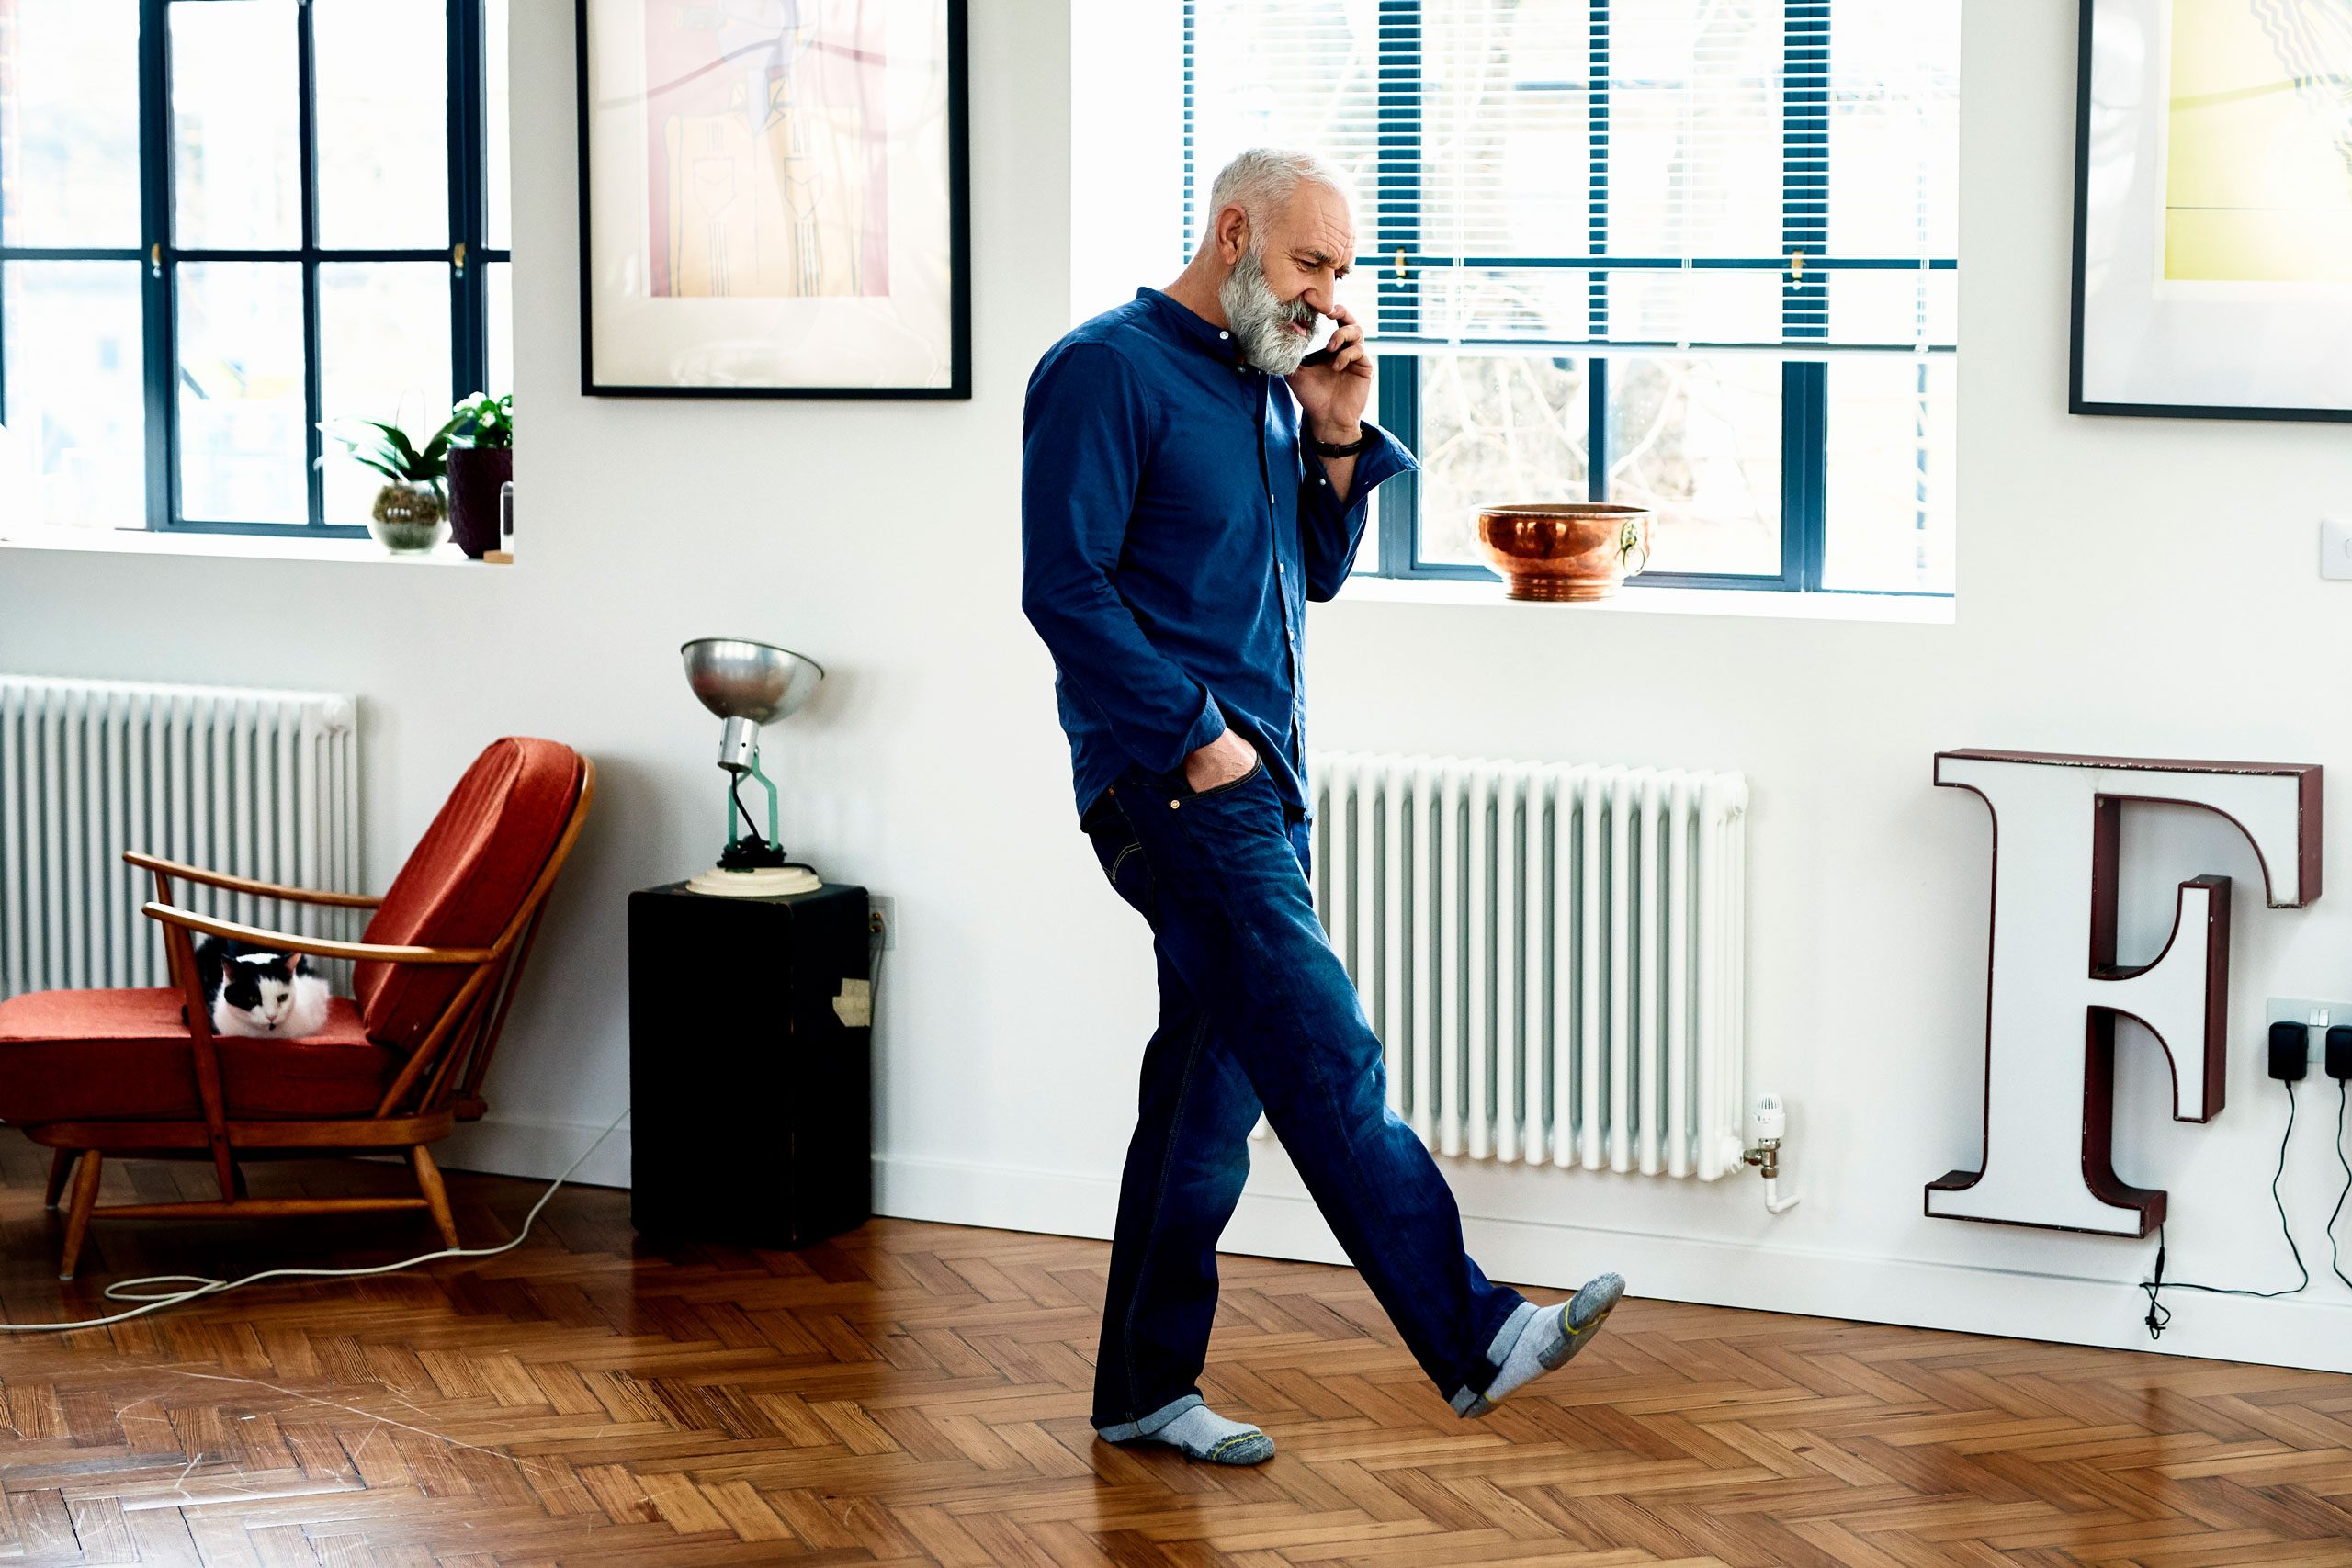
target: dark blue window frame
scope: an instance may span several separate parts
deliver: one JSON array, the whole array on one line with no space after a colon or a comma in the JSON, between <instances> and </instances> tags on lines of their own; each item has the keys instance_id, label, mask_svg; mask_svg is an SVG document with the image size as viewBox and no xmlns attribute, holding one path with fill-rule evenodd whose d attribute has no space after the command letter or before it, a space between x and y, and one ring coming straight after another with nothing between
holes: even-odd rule
<instances>
[{"instance_id":1,"label":"dark blue window frame","mask_svg":"<svg viewBox=\"0 0 2352 1568\"><path fill-rule=\"evenodd\" d=\"M216 0L141 0L139 45L141 243L137 248L12 246L0 230L0 268L12 262L118 261L141 264L145 405L146 528L155 532L233 533L301 536L365 536L364 526L326 524L323 497L319 278L322 263L439 262L449 267L452 402L485 385L488 352L486 266L511 261L511 250L487 245L486 24L483 0L447 0L448 79L447 100L450 244L445 248L333 249L318 245L312 11L307 0L295 7L301 242L296 246L263 249L183 249L173 243L169 12L173 5L211 4ZM180 505L175 296L179 264L206 261L300 263L302 275L308 520L305 524L187 518ZM6 367L0 354L0 412L6 412Z\"/></svg>"},{"instance_id":2,"label":"dark blue window frame","mask_svg":"<svg viewBox=\"0 0 2352 1568\"><path fill-rule=\"evenodd\" d=\"M1828 257L1831 0L1786 0L1783 23L1782 243L1781 257L1696 259L1694 268L1780 272L1784 343L1828 342L1828 288L1833 272L1919 268L1915 259ZM1424 254L1422 240L1423 13L1427 0L1378 0L1374 249L1356 258L1357 268L1375 273L1377 335L1411 338L1420 329L1419 272L1456 263L1456 257ZM1828 407L1827 360L1783 358L1781 569L1777 575L1646 570L1628 585L1792 592L1847 592L1826 587ZM1588 336L1616 348L1681 348L1681 344L1608 341L1608 274L1683 267L1682 258L1610 255L1608 138L1611 92L1609 21L1611 6L1640 0L1589 0L1587 256L1470 256L1459 264L1482 268L1572 267L1589 272ZM1392 578L1497 580L1484 565L1428 561L1420 556L1419 479L1410 473L1393 479L1380 492L1378 575ZM1421 427L1418 355L1382 355L1378 420L1418 450ZM1606 501L1611 434L1608 410L1609 348L1582 355L1588 379L1588 500ZM1183 0L1183 221L1187 244L1194 231L1201 173L1195 166L1196 0ZM1926 264L1933 271L1956 271L1957 257L1938 257ZM1690 353L1742 346L1692 342Z\"/></svg>"}]
</instances>

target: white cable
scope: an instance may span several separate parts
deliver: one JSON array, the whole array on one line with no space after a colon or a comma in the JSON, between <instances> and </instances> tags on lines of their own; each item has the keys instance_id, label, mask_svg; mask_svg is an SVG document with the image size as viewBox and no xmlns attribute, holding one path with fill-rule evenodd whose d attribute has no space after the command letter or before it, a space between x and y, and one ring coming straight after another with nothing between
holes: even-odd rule
<instances>
[{"instance_id":1,"label":"white cable","mask_svg":"<svg viewBox=\"0 0 2352 1568\"><path fill-rule=\"evenodd\" d=\"M559 1190L630 1115L626 1109L549 1186L533 1205L516 1235L504 1244L484 1248L445 1248L396 1262L372 1267L346 1269L272 1269L231 1280L184 1275L161 1275L136 1278L107 1286L103 1293L107 1300L141 1302L145 1304L110 1316L77 1322L20 1325L0 1322L0 1333L63 1332L110 1325L192 1301L274 1279L356 1278L388 1274L445 1258L492 1258L519 1247L528 1236L537 1216ZM188 1288L145 1295L136 1288L180 1284Z\"/></svg>"}]
</instances>

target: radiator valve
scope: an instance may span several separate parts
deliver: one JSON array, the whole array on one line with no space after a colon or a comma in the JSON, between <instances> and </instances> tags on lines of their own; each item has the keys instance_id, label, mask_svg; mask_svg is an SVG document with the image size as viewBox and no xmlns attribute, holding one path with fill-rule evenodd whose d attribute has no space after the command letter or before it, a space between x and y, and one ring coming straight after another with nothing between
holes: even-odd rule
<instances>
[{"instance_id":1,"label":"radiator valve","mask_svg":"<svg viewBox=\"0 0 2352 1568\"><path fill-rule=\"evenodd\" d=\"M1743 1152L1743 1162L1759 1167L1768 1213L1778 1214L1796 1205L1801 1201L1798 1196L1781 1197L1778 1190L1779 1154L1787 1123L1784 1104L1777 1094L1770 1092L1759 1095L1753 1113L1758 1145Z\"/></svg>"}]
</instances>

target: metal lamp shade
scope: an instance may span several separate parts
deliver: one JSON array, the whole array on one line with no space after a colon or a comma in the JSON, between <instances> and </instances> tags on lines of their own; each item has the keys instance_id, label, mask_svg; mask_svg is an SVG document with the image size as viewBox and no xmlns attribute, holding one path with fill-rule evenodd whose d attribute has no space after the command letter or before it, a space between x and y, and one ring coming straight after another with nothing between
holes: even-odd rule
<instances>
[{"instance_id":1,"label":"metal lamp shade","mask_svg":"<svg viewBox=\"0 0 2352 1568\"><path fill-rule=\"evenodd\" d=\"M686 677L696 697L717 716L763 725L789 715L803 705L824 674L818 663L787 649L747 639L703 638L685 643L680 649Z\"/></svg>"}]
</instances>

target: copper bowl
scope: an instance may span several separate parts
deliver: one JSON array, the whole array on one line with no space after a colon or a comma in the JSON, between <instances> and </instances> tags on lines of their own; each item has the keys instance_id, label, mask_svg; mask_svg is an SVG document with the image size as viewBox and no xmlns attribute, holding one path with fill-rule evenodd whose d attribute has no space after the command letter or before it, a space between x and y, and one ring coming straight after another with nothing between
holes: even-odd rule
<instances>
[{"instance_id":1,"label":"copper bowl","mask_svg":"<svg viewBox=\"0 0 2352 1568\"><path fill-rule=\"evenodd\" d=\"M1477 536L1482 556L1505 581L1508 598L1535 601L1587 601L1612 596L1627 576L1639 572L1648 558L1650 512L1646 508L1610 503L1570 502L1501 506L1479 513Z\"/></svg>"}]
</instances>

